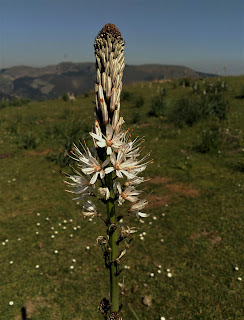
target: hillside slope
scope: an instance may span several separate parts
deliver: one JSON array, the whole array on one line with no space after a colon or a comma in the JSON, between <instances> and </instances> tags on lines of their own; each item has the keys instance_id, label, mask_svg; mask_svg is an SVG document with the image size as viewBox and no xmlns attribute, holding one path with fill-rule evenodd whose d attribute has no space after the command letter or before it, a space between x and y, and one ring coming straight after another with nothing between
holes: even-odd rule
<instances>
[{"instance_id":1,"label":"hillside slope","mask_svg":"<svg viewBox=\"0 0 244 320\"><path fill-rule=\"evenodd\" d=\"M10 98L16 95L22 97L26 97L34 100L43 99L51 99L59 97L65 92L69 91L77 95L81 94L88 91L93 90L94 86L95 72L95 63L77 63L65 62L57 65L52 65L41 68L30 67L26 66L18 66L0 70L0 98L5 97L9 97ZM129 65L126 66L124 74L124 84L126 85L134 82L160 80L161 79L171 79L187 77L196 78L207 76L205 74L201 74L189 68L182 66L151 64L146 64L137 66Z\"/></svg>"}]
</instances>

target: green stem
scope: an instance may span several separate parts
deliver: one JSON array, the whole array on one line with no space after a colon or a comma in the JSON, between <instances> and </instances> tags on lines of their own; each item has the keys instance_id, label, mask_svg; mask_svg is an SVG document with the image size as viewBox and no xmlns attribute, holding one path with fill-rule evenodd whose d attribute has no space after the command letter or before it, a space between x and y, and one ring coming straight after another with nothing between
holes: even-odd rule
<instances>
[{"instance_id":1,"label":"green stem","mask_svg":"<svg viewBox=\"0 0 244 320\"><path fill-rule=\"evenodd\" d=\"M108 227L109 241L109 245L112 250L109 257L111 262L110 267L110 297L112 305L111 310L111 312L115 311L119 312L119 295L118 274L118 265L116 261L115 260L117 259L118 255L118 247L116 243L116 242L118 238L118 230L116 229L112 232L109 231L109 225ZM112 173L108 174L105 178L106 180L106 186L109 188L110 192L110 197L107 202L107 213L109 221L113 224L116 224L116 220L115 203L114 197L113 186Z\"/></svg>"}]
</instances>

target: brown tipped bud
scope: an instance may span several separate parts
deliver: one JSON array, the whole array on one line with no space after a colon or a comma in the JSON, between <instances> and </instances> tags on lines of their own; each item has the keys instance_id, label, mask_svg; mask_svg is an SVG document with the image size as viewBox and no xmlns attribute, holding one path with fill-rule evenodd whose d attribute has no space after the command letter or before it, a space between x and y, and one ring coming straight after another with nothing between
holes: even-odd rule
<instances>
[{"instance_id":1,"label":"brown tipped bud","mask_svg":"<svg viewBox=\"0 0 244 320\"><path fill-rule=\"evenodd\" d=\"M116 26L116 25L109 23L105 25L104 26L101 30L98 35L101 37L104 37L109 34L113 36L115 38L121 38L123 41L121 34L119 30Z\"/></svg>"}]
</instances>

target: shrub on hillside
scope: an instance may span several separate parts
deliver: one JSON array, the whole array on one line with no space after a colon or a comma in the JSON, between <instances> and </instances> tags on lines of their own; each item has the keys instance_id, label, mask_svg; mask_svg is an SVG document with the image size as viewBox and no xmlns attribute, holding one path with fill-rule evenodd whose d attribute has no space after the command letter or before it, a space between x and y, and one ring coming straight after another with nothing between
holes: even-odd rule
<instances>
[{"instance_id":1,"label":"shrub on hillside","mask_svg":"<svg viewBox=\"0 0 244 320\"><path fill-rule=\"evenodd\" d=\"M141 96L137 96L135 99L135 108L139 108L143 106L144 104L144 98Z\"/></svg>"},{"instance_id":2,"label":"shrub on hillside","mask_svg":"<svg viewBox=\"0 0 244 320\"><path fill-rule=\"evenodd\" d=\"M168 114L168 120L173 123L177 127L181 128L186 125L191 126L195 123L203 119L210 118L221 120L226 119L230 108L229 102L224 98L222 94L205 94L201 95L197 95L196 97L182 98L174 103Z\"/></svg>"},{"instance_id":3,"label":"shrub on hillside","mask_svg":"<svg viewBox=\"0 0 244 320\"><path fill-rule=\"evenodd\" d=\"M154 97L153 98L151 104L151 108L148 114L149 116L154 117L158 117L163 116L165 115L166 107L166 103L163 96L162 95L158 95Z\"/></svg>"},{"instance_id":4,"label":"shrub on hillside","mask_svg":"<svg viewBox=\"0 0 244 320\"><path fill-rule=\"evenodd\" d=\"M121 94L121 101L130 101L132 100L134 96L133 93L129 92L130 91L123 90Z\"/></svg>"},{"instance_id":5,"label":"shrub on hillside","mask_svg":"<svg viewBox=\"0 0 244 320\"><path fill-rule=\"evenodd\" d=\"M221 129L218 123L212 122L206 127L202 130L201 135L201 141L199 145L195 147L196 151L197 151L201 153L215 152L219 149L222 139L222 134Z\"/></svg>"},{"instance_id":6,"label":"shrub on hillside","mask_svg":"<svg viewBox=\"0 0 244 320\"><path fill-rule=\"evenodd\" d=\"M229 101L224 98L221 94L205 94L207 95L202 95L199 103L200 105L200 109L202 110L202 114L204 118L209 117L218 118L216 119L222 120L226 119L230 108Z\"/></svg>"},{"instance_id":7,"label":"shrub on hillside","mask_svg":"<svg viewBox=\"0 0 244 320\"><path fill-rule=\"evenodd\" d=\"M176 127L182 128L186 125L191 126L202 118L202 111L200 105L198 104L190 98L181 98L181 99L175 102L173 106L170 110L168 114L168 120L173 123Z\"/></svg>"},{"instance_id":8,"label":"shrub on hillside","mask_svg":"<svg viewBox=\"0 0 244 320\"><path fill-rule=\"evenodd\" d=\"M184 79L180 79L179 84L181 86L186 87L190 87L191 83L189 78L182 78Z\"/></svg>"},{"instance_id":9,"label":"shrub on hillside","mask_svg":"<svg viewBox=\"0 0 244 320\"><path fill-rule=\"evenodd\" d=\"M31 131L23 135L18 136L17 141L17 143L21 149L36 149L38 145L39 141L38 140Z\"/></svg>"},{"instance_id":10,"label":"shrub on hillside","mask_svg":"<svg viewBox=\"0 0 244 320\"><path fill-rule=\"evenodd\" d=\"M5 99L1 99L0 104L0 109L3 108L10 106L22 106L28 104L30 101L30 99L26 98L15 98L11 100Z\"/></svg>"},{"instance_id":11,"label":"shrub on hillside","mask_svg":"<svg viewBox=\"0 0 244 320\"><path fill-rule=\"evenodd\" d=\"M62 96L63 101L67 102L69 99L68 93L64 93Z\"/></svg>"},{"instance_id":12,"label":"shrub on hillside","mask_svg":"<svg viewBox=\"0 0 244 320\"><path fill-rule=\"evenodd\" d=\"M239 92L239 94L234 98L240 99L244 99L244 86L242 86Z\"/></svg>"}]
</instances>

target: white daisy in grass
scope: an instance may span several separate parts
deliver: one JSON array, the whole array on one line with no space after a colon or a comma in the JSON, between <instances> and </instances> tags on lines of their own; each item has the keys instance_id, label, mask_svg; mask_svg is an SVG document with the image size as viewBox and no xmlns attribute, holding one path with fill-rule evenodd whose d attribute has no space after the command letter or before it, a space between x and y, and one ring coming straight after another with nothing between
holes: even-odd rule
<instances>
[{"instance_id":1,"label":"white daisy in grass","mask_svg":"<svg viewBox=\"0 0 244 320\"><path fill-rule=\"evenodd\" d=\"M90 201L88 200L84 203L83 208L86 211L82 211L83 216L86 217L90 217L88 218L94 217L98 215L98 212L96 206Z\"/></svg>"},{"instance_id":2,"label":"white daisy in grass","mask_svg":"<svg viewBox=\"0 0 244 320\"><path fill-rule=\"evenodd\" d=\"M133 204L129 210L130 213L135 213L139 219L139 217L140 217L144 218L149 216L150 215L142 212L141 211L144 207L145 209L145 207L148 203L149 202L144 199L137 202L138 203Z\"/></svg>"},{"instance_id":3,"label":"white daisy in grass","mask_svg":"<svg viewBox=\"0 0 244 320\"><path fill-rule=\"evenodd\" d=\"M108 124L106 127L106 137L105 135L101 133L101 130L99 126L98 128L98 123L96 120L95 125L96 128L97 126L97 133L94 133L90 132L90 135L96 140L95 143L101 148L107 147L107 153L109 156L112 152L112 149L117 150L123 145L123 143L122 139L124 135L123 131L121 131L115 132L111 124ZM99 131L100 129L100 133Z\"/></svg>"}]
</instances>

